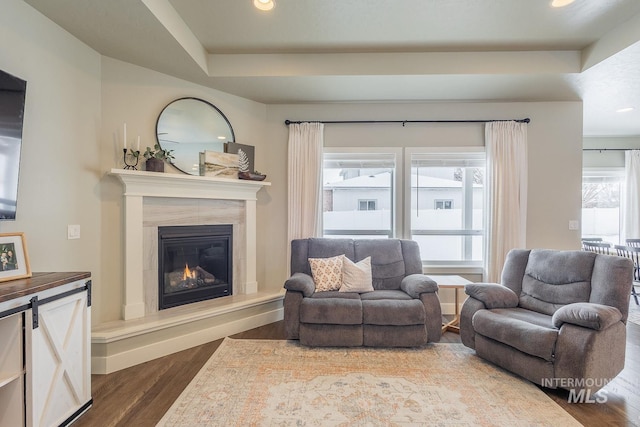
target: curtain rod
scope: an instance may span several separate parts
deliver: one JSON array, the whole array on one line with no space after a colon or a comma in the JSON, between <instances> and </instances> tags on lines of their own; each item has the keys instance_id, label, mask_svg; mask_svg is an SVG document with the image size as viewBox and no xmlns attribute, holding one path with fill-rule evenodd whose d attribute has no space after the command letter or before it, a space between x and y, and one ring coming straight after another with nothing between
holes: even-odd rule
<instances>
[{"instance_id":1,"label":"curtain rod","mask_svg":"<svg viewBox=\"0 0 640 427\"><path fill-rule=\"evenodd\" d=\"M598 152L607 151L625 151L638 150L638 148L586 148L582 150L585 151L600 151Z\"/></svg>"},{"instance_id":2,"label":"curtain rod","mask_svg":"<svg viewBox=\"0 0 640 427\"><path fill-rule=\"evenodd\" d=\"M336 121L314 121L310 120L304 121L299 121L285 120L284 124L288 126L291 124L298 124L310 122L326 124L390 124L397 123L403 125L413 123L482 123L502 121L514 121L520 123L529 123L531 118L525 118L523 119L514 119L500 120L496 119L486 120L358 120Z\"/></svg>"}]
</instances>

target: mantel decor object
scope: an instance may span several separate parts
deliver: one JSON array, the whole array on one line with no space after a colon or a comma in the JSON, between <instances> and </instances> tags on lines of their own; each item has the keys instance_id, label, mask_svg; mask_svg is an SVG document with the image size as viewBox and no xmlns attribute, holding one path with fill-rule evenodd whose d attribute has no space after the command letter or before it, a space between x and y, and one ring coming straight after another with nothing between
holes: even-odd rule
<instances>
[{"instance_id":1,"label":"mantel decor object","mask_svg":"<svg viewBox=\"0 0 640 427\"><path fill-rule=\"evenodd\" d=\"M153 148L147 147L145 152L143 154L146 160L146 171L159 172L164 172L164 167L165 161L171 162L174 158L173 154L173 150L166 150L161 148L159 144L155 144Z\"/></svg>"},{"instance_id":2,"label":"mantel decor object","mask_svg":"<svg viewBox=\"0 0 640 427\"><path fill-rule=\"evenodd\" d=\"M123 158L125 165L124 170L137 170L137 166L139 161L139 156L140 152L131 149L123 148ZM127 160L130 159L131 163ZM135 163L133 162L135 159Z\"/></svg>"}]
</instances>

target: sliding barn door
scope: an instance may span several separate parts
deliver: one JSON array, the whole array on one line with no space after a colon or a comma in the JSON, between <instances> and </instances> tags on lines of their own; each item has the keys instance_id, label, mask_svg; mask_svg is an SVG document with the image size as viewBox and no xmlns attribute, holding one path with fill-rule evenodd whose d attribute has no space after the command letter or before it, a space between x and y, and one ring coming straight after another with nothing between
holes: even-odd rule
<instances>
[{"instance_id":1,"label":"sliding barn door","mask_svg":"<svg viewBox=\"0 0 640 427\"><path fill-rule=\"evenodd\" d=\"M27 425L36 427L47 426L57 426L66 421L91 400L90 379L90 308L87 303L87 291L82 291L57 299L53 297L35 303L28 317L26 334L27 348L27 387L26 391Z\"/></svg>"}]
</instances>

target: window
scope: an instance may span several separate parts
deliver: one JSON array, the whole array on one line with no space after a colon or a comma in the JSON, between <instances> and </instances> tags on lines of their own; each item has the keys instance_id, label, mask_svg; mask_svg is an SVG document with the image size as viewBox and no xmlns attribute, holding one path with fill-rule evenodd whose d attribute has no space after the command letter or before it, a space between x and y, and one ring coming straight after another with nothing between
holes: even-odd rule
<instances>
[{"instance_id":1,"label":"window","mask_svg":"<svg viewBox=\"0 0 640 427\"><path fill-rule=\"evenodd\" d=\"M385 238L398 237L418 241L423 262L430 267L482 267L484 256L484 204L485 154L482 148L469 147L461 151L450 148L445 152L432 149L410 148L325 148L323 171L323 236L339 238Z\"/></svg>"},{"instance_id":2,"label":"window","mask_svg":"<svg viewBox=\"0 0 640 427\"><path fill-rule=\"evenodd\" d=\"M449 152L406 150L410 166L408 175L410 200L410 212L406 215L410 224L410 238L418 242L423 261L440 265L452 265L481 266L484 256L484 202L485 156L483 151L471 149L469 151Z\"/></svg>"},{"instance_id":3,"label":"window","mask_svg":"<svg viewBox=\"0 0 640 427\"><path fill-rule=\"evenodd\" d=\"M324 237L359 238L387 238L395 236L396 178L396 150L390 149L391 152L379 152L366 148L366 152L342 151L332 151L326 147L324 156L323 175L323 233Z\"/></svg>"},{"instance_id":4,"label":"window","mask_svg":"<svg viewBox=\"0 0 640 427\"><path fill-rule=\"evenodd\" d=\"M358 210L363 211L375 211L377 202L376 200L359 200L358 203L359 205Z\"/></svg>"},{"instance_id":5,"label":"window","mask_svg":"<svg viewBox=\"0 0 640 427\"><path fill-rule=\"evenodd\" d=\"M582 193L582 238L601 238L606 242L619 245L620 239L621 213L620 209L621 191L624 178L624 168L598 169L585 168L583 172Z\"/></svg>"},{"instance_id":6,"label":"window","mask_svg":"<svg viewBox=\"0 0 640 427\"><path fill-rule=\"evenodd\" d=\"M434 207L434 209L438 210L439 209L452 209L453 207L453 200L435 200Z\"/></svg>"}]
</instances>

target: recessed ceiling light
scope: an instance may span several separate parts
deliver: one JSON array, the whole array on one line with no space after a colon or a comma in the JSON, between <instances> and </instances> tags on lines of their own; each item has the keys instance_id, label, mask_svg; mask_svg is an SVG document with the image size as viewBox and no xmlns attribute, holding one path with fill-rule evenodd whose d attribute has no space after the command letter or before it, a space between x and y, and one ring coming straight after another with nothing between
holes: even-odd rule
<instances>
[{"instance_id":1,"label":"recessed ceiling light","mask_svg":"<svg viewBox=\"0 0 640 427\"><path fill-rule=\"evenodd\" d=\"M273 0L253 0L253 5L258 9L264 11L268 11L272 10L275 6L275 1Z\"/></svg>"},{"instance_id":2,"label":"recessed ceiling light","mask_svg":"<svg viewBox=\"0 0 640 427\"><path fill-rule=\"evenodd\" d=\"M576 0L553 0L551 4L552 7L556 7L557 8L566 6L574 2Z\"/></svg>"},{"instance_id":3,"label":"recessed ceiling light","mask_svg":"<svg viewBox=\"0 0 640 427\"><path fill-rule=\"evenodd\" d=\"M225 137L227 136L218 136L217 139L222 140L228 139Z\"/></svg>"},{"instance_id":4,"label":"recessed ceiling light","mask_svg":"<svg viewBox=\"0 0 640 427\"><path fill-rule=\"evenodd\" d=\"M634 110L634 107L624 107L626 108L621 108L617 110L615 111L619 113L629 112Z\"/></svg>"}]
</instances>

